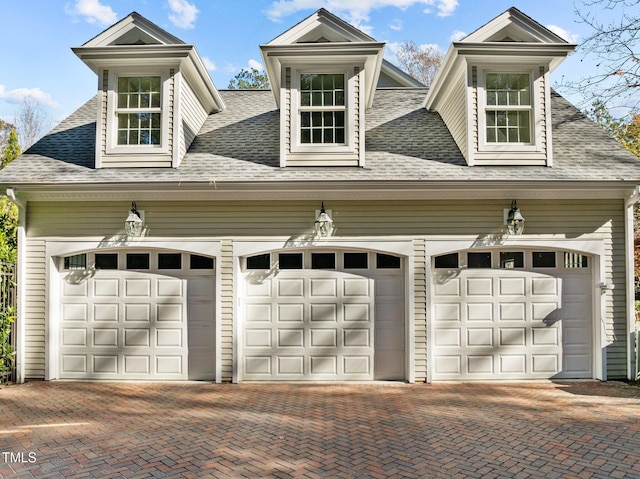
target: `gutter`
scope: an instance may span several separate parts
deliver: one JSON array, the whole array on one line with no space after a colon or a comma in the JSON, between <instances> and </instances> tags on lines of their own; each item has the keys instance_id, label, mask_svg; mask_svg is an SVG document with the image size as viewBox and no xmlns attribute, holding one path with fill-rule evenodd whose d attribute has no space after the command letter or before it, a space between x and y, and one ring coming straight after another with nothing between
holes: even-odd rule
<instances>
[{"instance_id":1,"label":"gutter","mask_svg":"<svg viewBox=\"0 0 640 479\"><path fill-rule=\"evenodd\" d=\"M636 186L634 191L630 197L625 201L625 256L626 278L626 303L628 320L627 325L627 380L635 380L634 362L635 302L634 252L635 248L634 241L634 204L640 199L640 186Z\"/></svg>"},{"instance_id":2,"label":"gutter","mask_svg":"<svg viewBox=\"0 0 640 479\"><path fill-rule=\"evenodd\" d=\"M18 199L14 188L6 188L6 194L18 208L17 254L17 294L16 300L17 304L16 321L16 383L25 383L25 343L26 334L25 313L25 289L26 281L25 277L26 269L26 205Z\"/></svg>"}]
</instances>

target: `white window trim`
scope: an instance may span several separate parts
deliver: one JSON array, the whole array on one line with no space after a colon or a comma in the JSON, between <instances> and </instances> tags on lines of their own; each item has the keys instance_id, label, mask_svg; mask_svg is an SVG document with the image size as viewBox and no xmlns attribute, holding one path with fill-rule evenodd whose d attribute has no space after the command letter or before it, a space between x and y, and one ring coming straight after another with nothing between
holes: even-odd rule
<instances>
[{"instance_id":1,"label":"white window trim","mask_svg":"<svg viewBox=\"0 0 640 479\"><path fill-rule=\"evenodd\" d=\"M478 66L477 88L478 92L477 103L478 133L478 152L521 152L526 153L542 151L541 106L541 90L539 74L537 74L537 65L520 65L507 64L503 65ZM531 120L530 125L531 143L492 143L486 141L486 109L495 110L496 108L487 108L486 77L488 73L509 73L520 74L525 73L530 75L531 83ZM512 110L521 110L525 108L511 108Z\"/></svg>"},{"instance_id":2,"label":"white window trim","mask_svg":"<svg viewBox=\"0 0 640 479\"><path fill-rule=\"evenodd\" d=\"M168 70L154 70L144 71L128 69L109 70L107 102L106 154L169 154L169 143L168 139L169 135L169 74ZM118 78L124 76L161 76L161 105L160 109L161 117L161 141L160 145L118 145L117 140L118 121L117 120L117 90Z\"/></svg>"},{"instance_id":3,"label":"white window trim","mask_svg":"<svg viewBox=\"0 0 640 479\"><path fill-rule=\"evenodd\" d=\"M355 105L354 70L353 66L343 67L320 65L314 65L308 67L292 68L291 79L291 130L290 134L291 152L296 153L312 153L316 152L335 153L350 153L355 151ZM300 140L300 75L305 74L345 74L345 144L322 144L318 143L302 144ZM338 110L341 108L335 108L330 111Z\"/></svg>"}]
</instances>

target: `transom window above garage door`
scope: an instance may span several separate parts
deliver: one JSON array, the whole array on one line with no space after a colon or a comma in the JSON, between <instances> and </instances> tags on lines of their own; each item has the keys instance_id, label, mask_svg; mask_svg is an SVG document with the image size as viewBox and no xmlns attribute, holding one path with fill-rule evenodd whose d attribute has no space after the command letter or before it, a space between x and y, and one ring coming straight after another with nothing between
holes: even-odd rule
<instances>
[{"instance_id":1,"label":"transom window above garage door","mask_svg":"<svg viewBox=\"0 0 640 479\"><path fill-rule=\"evenodd\" d=\"M117 252L91 252L67 256L63 258L61 266L63 270L130 270L135 271L158 270L171 270L175 271L188 270L214 270L214 258L207 256L178 252L134 251L119 251Z\"/></svg>"},{"instance_id":2,"label":"transom window above garage door","mask_svg":"<svg viewBox=\"0 0 640 479\"><path fill-rule=\"evenodd\" d=\"M563 251L537 250L525 251L511 250L505 251L494 250L490 251L479 251L457 252L434 257L434 268L439 269L457 269L461 268L472 269L494 268L507 269L536 268L588 268L589 264L587 256L577 253Z\"/></svg>"},{"instance_id":3,"label":"transom window above garage door","mask_svg":"<svg viewBox=\"0 0 640 479\"><path fill-rule=\"evenodd\" d=\"M245 258L244 266L245 270L268 270L274 268L282 270L308 269L329 270L401 269L402 263L400 256L379 253L347 251L298 251L294 252L283 252L265 253Z\"/></svg>"}]
</instances>

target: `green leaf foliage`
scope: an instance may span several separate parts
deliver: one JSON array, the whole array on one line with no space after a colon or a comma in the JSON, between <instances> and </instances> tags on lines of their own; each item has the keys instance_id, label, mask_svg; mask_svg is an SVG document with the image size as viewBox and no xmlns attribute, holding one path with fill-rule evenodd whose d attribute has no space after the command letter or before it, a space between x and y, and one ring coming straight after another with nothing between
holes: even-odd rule
<instances>
[{"instance_id":1,"label":"green leaf foliage","mask_svg":"<svg viewBox=\"0 0 640 479\"><path fill-rule=\"evenodd\" d=\"M587 114L602 127L623 146L640 158L640 114L634 114L627 118L614 118L607 109L604 102L598 100L592 104L592 108Z\"/></svg>"},{"instance_id":2,"label":"green leaf foliage","mask_svg":"<svg viewBox=\"0 0 640 479\"><path fill-rule=\"evenodd\" d=\"M20 147L16 130L12 128L9 135L8 140L1 157L0 162L0 168L3 168L21 154L21 149Z\"/></svg>"},{"instance_id":3,"label":"green leaf foliage","mask_svg":"<svg viewBox=\"0 0 640 479\"><path fill-rule=\"evenodd\" d=\"M228 89L269 89L270 85L266 73L263 71L261 72L254 68L249 69L251 70L243 69L229 82Z\"/></svg>"},{"instance_id":4,"label":"green leaf foliage","mask_svg":"<svg viewBox=\"0 0 640 479\"><path fill-rule=\"evenodd\" d=\"M0 196L0 262L15 263L17 259L17 240L18 218L18 210L15 204L12 203L9 198L5 196Z\"/></svg>"}]
</instances>

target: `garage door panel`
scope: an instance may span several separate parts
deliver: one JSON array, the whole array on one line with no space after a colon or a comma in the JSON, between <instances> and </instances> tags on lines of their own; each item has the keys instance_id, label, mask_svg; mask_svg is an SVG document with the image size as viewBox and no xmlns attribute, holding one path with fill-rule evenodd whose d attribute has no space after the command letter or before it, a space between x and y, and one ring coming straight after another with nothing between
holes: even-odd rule
<instances>
[{"instance_id":1,"label":"garage door panel","mask_svg":"<svg viewBox=\"0 0 640 479\"><path fill-rule=\"evenodd\" d=\"M526 278L522 277L500 277L499 280L499 295L504 296L524 296L526 293Z\"/></svg>"},{"instance_id":2,"label":"garage door panel","mask_svg":"<svg viewBox=\"0 0 640 479\"><path fill-rule=\"evenodd\" d=\"M338 287L337 286L337 278L322 279L310 278L310 297L329 297L334 298L337 294Z\"/></svg>"},{"instance_id":3,"label":"garage door panel","mask_svg":"<svg viewBox=\"0 0 640 479\"><path fill-rule=\"evenodd\" d=\"M183 356L179 355L167 356L159 355L155 355L155 372L159 375L169 375L182 376L184 367L183 364Z\"/></svg>"},{"instance_id":4,"label":"garage door panel","mask_svg":"<svg viewBox=\"0 0 640 479\"><path fill-rule=\"evenodd\" d=\"M277 317L279 322L298 323L304 323L304 303L284 304L280 303L276 305L278 313ZM246 316L250 318L252 316Z\"/></svg>"},{"instance_id":5,"label":"garage door panel","mask_svg":"<svg viewBox=\"0 0 640 479\"><path fill-rule=\"evenodd\" d=\"M470 375L478 374L479 375L495 375L494 364L494 359L493 355L467 355L467 370Z\"/></svg>"},{"instance_id":6,"label":"garage door panel","mask_svg":"<svg viewBox=\"0 0 640 479\"><path fill-rule=\"evenodd\" d=\"M526 321L526 303L520 302L507 303L499 302L499 319L501 322L508 321L519 321L523 322Z\"/></svg>"},{"instance_id":7,"label":"garage door panel","mask_svg":"<svg viewBox=\"0 0 640 479\"><path fill-rule=\"evenodd\" d=\"M278 277L271 279L276 286L270 299L270 311L273 316L271 322L259 321L268 315L266 297L245 297L243 309L245 313L243 332L244 379L289 379L304 378L321 380L330 379L373 379L373 348L374 344L373 323L373 280L342 272L317 270L280 271Z\"/></svg>"},{"instance_id":8,"label":"garage door panel","mask_svg":"<svg viewBox=\"0 0 640 479\"><path fill-rule=\"evenodd\" d=\"M150 272L105 270L96 272L95 277L85 279L86 284L81 288L63 288L60 351L60 378L130 379L187 379L191 373L188 357L193 351L193 379L215 379L213 295L192 302L194 344L188 342L187 299L189 279ZM200 284L200 293L214 290L213 270L209 276L200 275L194 284ZM83 339L77 328L74 324L87 324ZM64 295L65 289L70 292L71 296ZM84 297L78 295L83 291L87 291ZM63 285L67 284L62 276Z\"/></svg>"},{"instance_id":9,"label":"garage door panel","mask_svg":"<svg viewBox=\"0 0 640 479\"><path fill-rule=\"evenodd\" d=\"M66 322L67 321L80 321L84 322L88 321L88 305L83 303L81 304L71 304L67 303L62 305L62 320Z\"/></svg>"},{"instance_id":10,"label":"garage door panel","mask_svg":"<svg viewBox=\"0 0 640 479\"><path fill-rule=\"evenodd\" d=\"M86 329L82 328L74 329L62 329L62 344L66 346L87 346L87 333Z\"/></svg>"},{"instance_id":11,"label":"garage door panel","mask_svg":"<svg viewBox=\"0 0 640 479\"><path fill-rule=\"evenodd\" d=\"M88 294L88 283L84 281L80 283L77 283L69 281L63 281L63 295L67 297L80 297L85 298Z\"/></svg>"},{"instance_id":12,"label":"garage door panel","mask_svg":"<svg viewBox=\"0 0 640 479\"><path fill-rule=\"evenodd\" d=\"M451 303L449 304L446 303L442 304L435 304L435 320L440 321L461 321L461 305L457 303Z\"/></svg>"},{"instance_id":13,"label":"garage door panel","mask_svg":"<svg viewBox=\"0 0 640 479\"><path fill-rule=\"evenodd\" d=\"M138 304L133 304L129 303L124 305L124 322L140 322L149 323L151 320L151 309L150 304L146 303Z\"/></svg>"},{"instance_id":14,"label":"garage door panel","mask_svg":"<svg viewBox=\"0 0 640 479\"><path fill-rule=\"evenodd\" d=\"M150 279L136 279L124 278L125 297L139 297L150 298L152 289Z\"/></svg>"},{"instance_id":15,"label":"garage door panel","mask_svg":"<svg viewBox=\"0 0 640 479\"><path fill-rule=\"evenodd\" d=\"M367 298L371 295L370 287L371 287L370 283L367 279L363 278L343 278L343 289L345 298L352 298L356 297Z\"/></svg>"},{"instance_id":16,"label":"garage door panel","mask_svg":"<svg viewBox=\"0 0 640 479\"><path fill-rule=\"evenodd\" d=\"M328 322L335 323L337 320L337 310L338 312L337 304L310 304L310 318L309 316L311 322Z\"/></svg>"},{"instance_id":17,"label":"garage door panel","mask_svg":"<svg viewBox=\"0 0 640 479\"><path fill-rule=\"evenodd\" d=\"M277 346L280 348L290 348L294 347L303 348L305 344L304 338L305 338L305 329L279 329L277 333L278 337Z\"/></svg>"},{"instance_id":18,"label":"garage door panel","mask_svg":"<svg viewBox=\"0 0 640 479\"><path fill-rule=\"evenodd\" d=\"M589 269L565 272L561 268L547 269L543 272L522 270L518 271L498 269L461 269L457 276L444 279L441 275L433 277L433 379L504 379L592 377L592 337L590 283L591 274ZM490 280L493 281L493 293L488 296Z\"/></svg>"},{"instance_id":19,"label":"garage door panel","mask_svg":"<svg viewBox=\"0 0 640 479\"><path fill-rule=\"evenodd\" d=\"M526 363L526 355L522 354L518 355L511 355L501 354L499 360L500 373L507 375L516 374L527 374Z\"/></svg>"},{"instance_id":20,"label":"garage door panel","mask_svg":"<svg viewBox=\"0 0 640 479\"><path fill-rule=\"evenodd\" d=\"M184 310L185 306L184 303L180 303L176 304L156 304L156 317L158 322L176 322L180 323L184 322Z\"/></svg>"},{"instance_id":21,"label":"garage door panel","mask_svg":"<svg viewBox=\"0 0 640 479\"><path fill-rule=\"evenodd\" d=\"M310 331L310 344L311 348L338 348L338 343L337 339L338 337L338 331L335 329L313 329L313 327Z\"/></svg>"},{"instance_id":22,"label":"garage door panel","mask_svg":"<svg viewBox=\"0 0 640 479\"><path fill-rule=\"evenodd\" d=\"M93 373L98 374L105 374L112 375L118 373L118 355L92 355L92 361Z\"/></svg>"},{"instance_id":23,"label":"garage door panel","mask_svg":"<svg viewBox=\"0 0 640 479\"><path fill-rule=\"evenodd\" d=\"M120 281L117 279L95 279L93 283L94 296L102 298L119 298L120 286Z\"/></svg>"},{"instance_id":24,"label":"garage door panel","mask_svg":"<svg viewBox=\"0 0 640 479\"><path fill-rule=\"evenodd\" d=\"M468 296L489 296L493 295L493 278L467 278L466 285L466 292Z\"/></svg>"},{"instance_id":25,"label":"garage door panel","mask_svg":"<svg viewBox=\"0 0 640 479\"><path fill-rule=\"evenodd\" d=\"M503 347L510 346L526 346L526 328L500 328L500 340L499 344Z\"/></svg>"},{"instance_id":26,"label":"garage door panel","mask_svg":"<svg viewBox=\"0 0 640 479\"><path fill-rule=\"evenodd\" d=\"M299 279L276 279L277 283L277 293L279 297L295 297L304 298L304 282L301 278Z\"/></svg>"},{"instance_id":27,"label":"garage door panel","mask_svg":"<svg viewBox=\"0 0 640 479\"><path fill-rule=\"evenodd\" d=\"M467 328L467 345L472 347L477 346L483 346L494 347L494 333L492 328Z\"/></svg>"},{"instance_id":28,"label":"garage door panel","mask_svg":"<svg viewBox=\"0 0 640 479\"><path fill-rule=\"evenodd\" d=\"M345 322L367 322L371 321L371 309L368 303L364 304L358 303L348 303L342 305L343 309L343 317Z\"/></svg>"},{"instance_id":29,"label":"garage door panel","mask_svg":"<svg viewBox=\"0 0 640 479\"><path fill-rule=\"evenodd\" d=\"M61 358L61 368L63 372L72 374L74 373L87 374L87 359L86 355L64 354Z\"/></svg>"},{"instance_id":30,"label":"garage door panel","mask_svg":"<svg viewBox=\"0 0 640 479\"><path fill-rule=\"evenodd\" d=\"M454 297L458 297L461 293L461 282L460 278L441 278L437 275L434 275L434 292L437 296L442 297L449 296Z\"/></svg>"},{"instance_id":31,"label":"garage door panel","mask_svg":"<svg viewBox=\"0 0 640 479\"><path fill-rule=\"evenodd\" d=\"M139 374L147 376L151 374L150 365L150 357L147 355L142 356L138 355L128 355L124 354L124 374Z\"/></svg>"},{"instance_id":32,"label":"garage door panel","mask_svg":"<svg viewBox=\"0 0 640 479\"><path fill-rule=\"evenodd\" d=\"M93 346L102 347L117 347L118 337L118 329L113 329L93 328Z\"/></svg>"},{"instance_id":33,"label":"garage door panel","mask_svg":"<svg viewBox=\"0 0 640 479\"><path fill-rule=\"evenodd\" d=\"M460 328L436 328L434 332L434 341L435 345L440 346L461 346L461 332Z\"/></svg>"},{"instance_id":34,"label":"garage door panel","mask_svg":"<svg viewBox=\"0 0 640 479\"><path fill-rule=\"evenodd\" d=\"M278 375L286 376L289 377L293 376L300 377L304 375L304 356L278 356L277 361L278 367L277 371Z\"/></svg>"},{"instance_id":35,"label":"garage door panel","mask_svg":"<svg viewBox=\"0 0 640 479\"><path fill-rule=\"evenodd\" d=\"M345 375L368 375L372 374L371 358L366 355L364 356L347 356L343 357L343 368Z\"/></svg>"},{"instance_id":36,"label":"garage door panel","mask_svg":"<svg viewBox=\"0 0 640 479\"><path fill-rule=\"evenodd\" d=\"M119 304L115 303L93 303L93 315L94 321L103 322L119 322Z\"/></svg>"}]
</instances>

